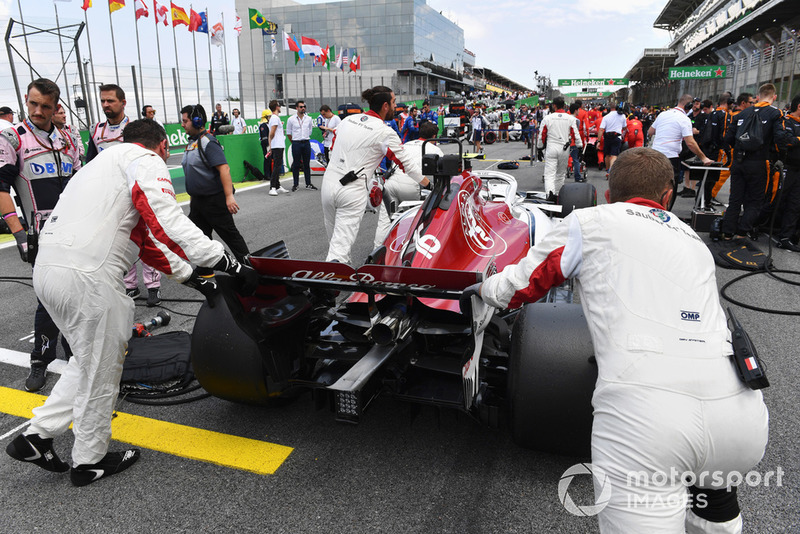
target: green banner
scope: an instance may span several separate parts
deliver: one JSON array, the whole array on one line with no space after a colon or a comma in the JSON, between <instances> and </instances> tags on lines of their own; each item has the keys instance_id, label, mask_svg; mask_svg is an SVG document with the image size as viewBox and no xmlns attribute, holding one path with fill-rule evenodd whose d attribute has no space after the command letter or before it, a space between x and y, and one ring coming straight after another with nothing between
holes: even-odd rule
<instances>
[{"instance_id":1,"label":"green banner","mask_svg":"<svg viewBox=\"0 0 800 534\"><path fill-rule=\"evenodd\" d=\"M716 65L714 66L702 66L680 67L673 67L669 68L668 75L668 80L695 79L702 79L727 78L727 66Z\"/></svg>"},{"instance_id":2,"label":"green banner","mask_svg":"<svg viewBox=\"0 0 800 534\"><path fill-rule=\"evenodd\" d=\"M558 86L573 86L586 87L609 86L621 86L628 85L630 79L624 78L594 78L590 79L558 79Z\"/></svg>"},{"instance_id":3,"label":"green banner","mask_svg":"<svg viewBox=\"0 0 800 534\"><path fill-rule=\"evenodd\" d=\"M565 93L561 96L572 98L595 98L606 97L610 96L615 93L609 92L573 92L569 93Z\"/></svg>"}]
</instances>

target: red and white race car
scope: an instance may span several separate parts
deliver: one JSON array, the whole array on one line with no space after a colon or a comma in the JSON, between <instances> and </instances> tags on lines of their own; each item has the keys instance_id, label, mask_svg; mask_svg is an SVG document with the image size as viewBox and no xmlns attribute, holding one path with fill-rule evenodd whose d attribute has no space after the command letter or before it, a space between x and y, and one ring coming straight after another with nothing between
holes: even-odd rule
<instances>
[{"instance_id":1,"label":"red and white race car","mask_svg":"<svg viewBox=\"0 0 800 534\"><path fill-rule=\"evenodd\" d=\"M310 389L318 405L327 401L339 420L357 423L373 398L383 394L408 402L458 409L491 426L507 424L519 445L561 453L587 454L591 423L591 396L596 375L591 342L580 306L572 303L571 283L551 291L544 300L517 310L498 311L473 298L472 317L461 315L458 299L465 288L521 259L569 210L596 204L596 191L589 183L565 184L556 203L546 202L543 192L518 193L515 178L502 172L463 170L462 154L441 156L423 155L423 174L434 176L432 192L422 201L403 206L382 246L371 253L363 266L356 268L340 263L290 259L283 241L253 254L249 261L261 276L261 284L253 297L242 297L234 291L233 278L219 277L224 291L200 309L193 332L192 357L194 372L201 385L214 396L237 402L263 404Z\"/></svg>"}]
</instances>

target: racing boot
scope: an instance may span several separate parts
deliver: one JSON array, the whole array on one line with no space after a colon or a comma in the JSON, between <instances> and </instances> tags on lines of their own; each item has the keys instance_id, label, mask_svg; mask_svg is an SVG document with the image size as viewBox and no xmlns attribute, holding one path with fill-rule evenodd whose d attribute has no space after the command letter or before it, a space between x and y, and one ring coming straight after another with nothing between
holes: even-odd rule
<instances>
[{"instance_id":1,"label":"racing boot","mask_svg":"<svg viewBox=\"0 0 800 534\"><path fill-rule=\"evenodd\" d=\"M70 476L73 485L80 487L85 486L100 479L119 473L125 470L135 463L141 455L140 450L136 449L130 449L123 452L108 452L101 461L95 464L82 464L71 469Z\"/></svg>"},{"instance_id":2,"label":"racing boot","mask_svg":"<svg viewBox=\"0 0 800 534\"><path fill-rule=\"evenodd\" d=\"M30 462L48 471L62 473L69 470L69 465L61 460L52 447L53 438L49 438L45 439L36 434L27 435L21 434L8 444L6 450L7 454L13 458L25 462Z\"/></svg>"}]
</instances>

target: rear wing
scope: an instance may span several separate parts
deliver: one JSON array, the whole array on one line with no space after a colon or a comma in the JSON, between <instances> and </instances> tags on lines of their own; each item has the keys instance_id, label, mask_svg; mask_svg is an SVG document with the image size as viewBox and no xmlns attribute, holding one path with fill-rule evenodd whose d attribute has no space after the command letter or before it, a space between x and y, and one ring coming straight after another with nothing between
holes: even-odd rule
<instances>
[{"instance_id":1,"label":"rear wing","mask_svg":"<svg viewBox=\"0 0 800 534\"><path fill-rule=\"evenodd\" d=\"M370 264L362 266L357 269L343 263L306 260L297 260L267 257L249 257L250 264L264 279L295 284L308 287L370 293L388 294L406 296L458 299L464 288L484 280L484 274L479 272L393 266Z\"/></svg>"}]
</instances>

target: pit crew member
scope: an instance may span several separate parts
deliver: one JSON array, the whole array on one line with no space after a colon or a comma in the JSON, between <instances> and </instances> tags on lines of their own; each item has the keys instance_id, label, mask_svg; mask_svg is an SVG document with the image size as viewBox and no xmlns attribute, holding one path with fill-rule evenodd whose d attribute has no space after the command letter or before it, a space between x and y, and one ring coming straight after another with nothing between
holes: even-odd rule
<instances>
[{"instance_id":1,"label":"pit crew member","mask_svg":"<svg viewBox=\"0 0 800 534\"><path fill-rule=\"evenodd\" d=\"M90 162L99 152L117 143L121 143L123 139L122 133L129 119L125 112L126 101L124 91L116 84L107 84L99 86L101 106L106 117L106 121L96 123L91 129L91 133L86 153L86 163Z\"/></svg>"},{"instance_id":2,"label":"pit crew member","mask_svg":"<svg viewBox=\"0 0 800 534\"><path fill-rule=\"evenodd\" d=\"M352 245L356 238L368 198L366 185L367 177L371 177L383 158L387 157L398 166L400 170L417 182L422 182L421 164L410 151L405 150L395 132L383 122L393 118L395 107L395 95L389 87L377 86L363 91L361 98L369 104L368 113L349 115L338 125L329 163L324 174L321 195L324 224L330 241L326 261L337 261L349 264Z\"/></svg>"},{"instance_id":3,"label":"pit crew member","mask_svg":"<svg viewBox=\"0 0 800 534\"><path fill-rule=\"evenodd\" d=\"M10 193L11 187L15 189L24 216L37 232L55 206L61 193L67 185L71 177L81 166L80 154L70 135L54 126L52 119L58 105L60 90L52 80L40 78L28 84L26 99L28 118L13 127L0 132L0 211L15 238L22 260L33 263L33 253L29 258L27 236L17 216L16 208ZM46 368L56 357L59 330L40 301L34 316L34 345L31 355L31 369L24 386L29 391L38 391L46 384ZM62 341L67 357L72 353L62 335Z\"/></svg>"},{"instance_id":4,"label":"pit crew member","mask_svg":"<svg viewBox=\"0 0 800 534\"><path fill-rule=\"evenodd\" d=\"M543 120L537 146L540 150L544 149L544 182L545 192L554 200L564 183L569 155L570 146L574 141L575 147L579 149L583 146L578 126L579 122L577 118L567 113L564 108L565 104L563 97L556 97L553 101L555 111L547 115Z\"/></svg>"},{"instance_id":5,"label":"pit crew member","mask_svg":"<svg viewBox=\"0 0 800 534\"><path fill-rule=\"evenodd\" d=\"M510 309L539 299L551 288L570 278L578 280L580 298L593 342L599 374L593 395L592 464L605 472L611 484L610 502L599 514L600 532L739 533L743 526L734 486L725 486L731 472L746 473L763 458L768 434L768 414L760 391L750 389L740 380L732 360L731 338L719 300L713 258L701 239L673 214L664 209L673 193L671 164L663 154L648 148L633 148L620 155L609 176L610 204L573 211L519 262L464 292L479 295L488 305ZM630 473L648 473L634 484L629 484ZM687 278L680 275L689 265L694 276ZM687 488L694 506L687 512Z\"/></svg>"},{"instance_id":6,"label":"pit crew member","mask_svg":"<svg viewBox=\"0 0 800 534\"><path fill-rule=\"evenodd\" d=\"M35 408L30 427L7 445L7 453L14 458L56 472L69 471L73 485L83 486L126 469L139 459L140 453L137 449L108 453L112 414L118 394L125 352L134 318L134 302L125 293L120 274L127 271L139 255L171 277L210 296L217 290L214 276L202 276L187 263L225 271L241 279L244 293L253 291L258 283L258 275L225 252L221 244L206 237L183 213L177 202L165 162L169 155L165 131L149 118L132 122L126 127L125 141L105 150L72 179L42 231L33 282L37 295L71 343L75 354L43 406ZM60 460L52 445L53 439L67 431L72 422L75 439L71 455L72 467ZM87 198L92 198L92 209L86 209Z\"/></svg>"}]
</instances>

